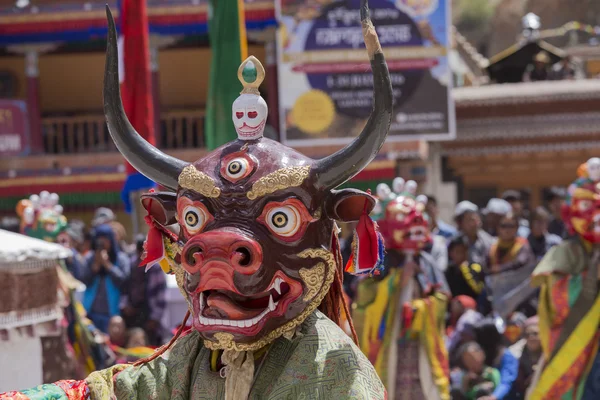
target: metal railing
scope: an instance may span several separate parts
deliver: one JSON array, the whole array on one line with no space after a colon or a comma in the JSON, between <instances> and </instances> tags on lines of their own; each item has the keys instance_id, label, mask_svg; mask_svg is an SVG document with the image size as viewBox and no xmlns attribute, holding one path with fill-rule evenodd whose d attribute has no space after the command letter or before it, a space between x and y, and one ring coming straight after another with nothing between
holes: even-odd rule
<instances>
[{"instance_id":1,"label":"metal railing","mask_svg":"<svg viewBox=\"0 0 600 400\"><path fill-rule=\"evenodd\" d=\"M46 154L66 154L99 153L117 151L109 135L105 122L104 114L85 114L81 115L60 117L50 117L42 119L42 132L44 140L44 149ZM160 130L156 134L157 145L161 148L168 149L180 149L201 148L205 147L204 128L204 110L175 110L162 113L160 121Z\"/></svg>"}]
</instances>

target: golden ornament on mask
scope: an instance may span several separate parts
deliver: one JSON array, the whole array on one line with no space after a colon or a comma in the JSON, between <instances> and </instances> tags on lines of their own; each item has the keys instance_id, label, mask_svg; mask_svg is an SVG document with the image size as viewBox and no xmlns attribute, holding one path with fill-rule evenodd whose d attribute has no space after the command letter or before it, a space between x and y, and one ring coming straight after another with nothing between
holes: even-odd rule
<instances>
[{"instance_id":1,"label":"golden ornament on mask","mask_svg":"<svg viewBox=\"0 0 600 400\"><path fill-rule=\"evenodd\" d=\"M192 165L189 165L183 169L178 179L179 186L185 189L192 190L206 197L213 198L219 197L221 192L219 188L217 188L214 180L204 173L199 171Z\"/></svg>"},{"instance_id":2,"label":"golden ornament on mask","mask_svg":"<svg viewBox=\"0 0 600 400\"><path fill-rule=\"evenodd\" d=\"M247 194L248 199L254 200L267 194L273 193L279 190L300 186L309 175L310 166L303 166L301 167L287 167L273 172L261 178L254 183L251 190Z\"/></svg>"}]
</instances>

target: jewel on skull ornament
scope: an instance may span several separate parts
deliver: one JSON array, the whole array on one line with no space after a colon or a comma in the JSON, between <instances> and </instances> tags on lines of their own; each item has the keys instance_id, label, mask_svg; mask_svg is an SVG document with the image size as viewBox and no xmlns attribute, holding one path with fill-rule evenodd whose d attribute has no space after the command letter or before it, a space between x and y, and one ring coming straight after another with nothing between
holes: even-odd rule
<instances>
[{"instance_id":1,"label":"jewel on skull ornament","mask_svg":"<svg viewBox=\"0 0 600 400\"><path fill-rule=\"evenodd\" d=\"M240 95L234 102L232 106L232 119L239 139L244 140L255 140L263 136L268 114L268 107L265 101L260 95L258 88L264 79L265 72L261 63L253 56L249 56L241 65L238 71L238 78L244 87Z\"/></svg>"}]
</instances>

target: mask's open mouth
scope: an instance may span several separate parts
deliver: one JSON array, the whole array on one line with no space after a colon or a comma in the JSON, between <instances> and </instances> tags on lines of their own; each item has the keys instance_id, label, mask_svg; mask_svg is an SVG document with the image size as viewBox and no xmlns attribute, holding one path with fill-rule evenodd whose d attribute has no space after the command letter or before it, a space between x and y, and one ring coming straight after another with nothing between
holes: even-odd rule
<instances>
[{"instance_id":1,"label":"mask's open mouth","mask_svg":"<svg viewBox=\"0 0 600 400\"><path fill-rule=\"evenodd\" d=\"M243 328L248 328L259 323L267 314L276 310L280 302L290 290L290 286L280 278L277 277L266 292L251 296L244 296L228 290L208 290L200 292L199 299L200 314L199 321L201 325L213 326L229 326Z\"/></svg>"},{"instance_id":2,"label":"mask's open mouth","mask_svg":"<svg viewBox=\"0 0 600 400\"><path fill-rule=\"evenodd\" d=\"M421 242L426 240L427 238L427 230L425 227L419 226L414 226L416 227L411 227L407 234L407 240L411 240L417 242Z\"/></svg>"}]
</instances>

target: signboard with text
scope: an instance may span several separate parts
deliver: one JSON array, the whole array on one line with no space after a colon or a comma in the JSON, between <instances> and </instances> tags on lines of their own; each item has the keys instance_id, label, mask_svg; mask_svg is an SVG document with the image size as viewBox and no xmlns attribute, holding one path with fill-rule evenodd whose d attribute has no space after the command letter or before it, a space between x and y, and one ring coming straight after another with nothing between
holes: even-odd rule
<instances>
[{"instance_id":1,"label":"signboard with text","mask_svg":"<svg viewBox=\"0 0 600 400\"><path fill-rule=\"evenodd\" d=\"M26 154L29 149L29 132L26 102L19 100L6 100L0 99L0 156L16 156Z\"/></svg>"},{"instance_id":2,"label":"signboard with text","mask_svg":"<svg viewBox=\"0 0 600 400\"><path fill-rule=\"evenodd\" d=\"M279 97L282 141L290 145L323 145L347 143L360 133L372 109L372 93L373 81L362 35L359 12L360 0L322 0L317 2L309 0L277 0L277 14L280 25L278 33L278 61ZM428 140L448 140L455 138L455 116L451 93L452 77L447 58L449 43L449 0L369 0L370 12L388 63L393 87L394 105L389 141Z\"/></svg>"}]
</instances>

